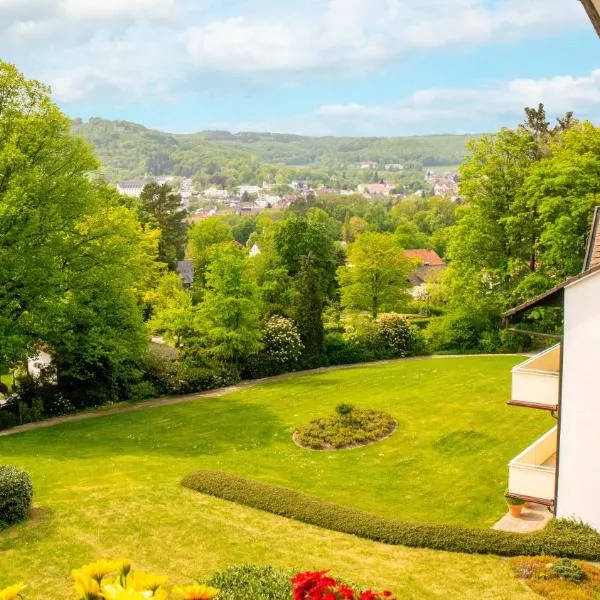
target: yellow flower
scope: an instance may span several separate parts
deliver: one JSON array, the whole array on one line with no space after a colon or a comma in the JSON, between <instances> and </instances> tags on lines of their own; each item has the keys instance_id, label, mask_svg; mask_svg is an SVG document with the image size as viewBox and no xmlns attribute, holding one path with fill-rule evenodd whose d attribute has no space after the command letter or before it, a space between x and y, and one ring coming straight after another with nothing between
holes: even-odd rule
<instances>
[{"instance_id":1,"label":"yellow flower","mask_svg":"<svg viewBox=\"0 0 600 600\"><path fill-rule=\"evenodd\" d=\"M15 584L4 589L5 590L0 590L0 600L14 600L18 598L21 592L26 586L20 582L19 584Z\"/></svg>"},{"instance_id":2,"label":"yellow flower","mask_svg":"<svg viewBox=\"0 0 600 600\"><path fill-rule=\"evenodd\" d=\"M77 570L72 571L72 576L74 580L74 589L78 600L99 600L103 598L99 583L89 575Z\"/></svg>"},{"instance_id":3,"label":"yellow flower","mask_svg":"<svg viewBox=\"0 0 600 600\"><path fill-rule=\"evenodd\" d=\"M191 585L180 587L177 586L173 588L173 593L183 599L181 600L210 600L216 596L219 592L218 589L204 585Z\"/></svg>"},{"instance_id":4,"label":"yellow flower","mask_svg":"<svg viewBox=\"0 0 600 600\"><path fill-rule=\"evenodd\" d=\"M167 578L168 577L144 572L138 571L133 574L128 586L137 591L150 591L154 594L157 590L159 588L167 583Z\"/></svg>"},{"instance_id":5,"label":"yellow flower","mask_svg":"<svg viewBox=\"0 0 600 600\"><path fill-rule=\"evenodd\" d=\"M88 576L100 583L104 577L110 573L117 571L119 568L121 563L118 561L111 561L102 559L84 566L72 572L73 576L77 572Z\"/></svg>"},{"instance_id":6,"label":"yellow flower","mask_svg":"<svg viewBox=\"0 0 600 600\"><path fill-rule=\"evenodd\" d=\"M115 561L117 569L121 576L126 577L130 573L131 569L131 561L128 559L121 559Z\"/></svg>"},{"instance_id":7,"label":"yellow flower","mask_svg":"<svg viewBox=\"0 0 600 600\"><path fill-rule=\"evenodd\" d=\"M148 591L138 591L128 588L124 588L119 585L106 585L103 589L105 600L147 600L152 597L152 592Z\"/></svg>"}]
</instances>

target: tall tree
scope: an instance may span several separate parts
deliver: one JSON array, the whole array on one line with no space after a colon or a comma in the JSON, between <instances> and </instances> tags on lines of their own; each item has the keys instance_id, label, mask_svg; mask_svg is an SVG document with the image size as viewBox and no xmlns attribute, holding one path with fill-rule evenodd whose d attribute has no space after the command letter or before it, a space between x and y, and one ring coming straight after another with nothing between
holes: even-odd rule
<instances>
[{"instance_id":1,"label":"tall tree","mask_svg":"<svg viewBox=\"0 0 600 600\"><path fill-rule=\"evenodd\" d=\"M303 258L311 253L318 284L323 293L333 293L332 287L335 277L335 270L339 263L335 242L336 237L329 223L323 220L321 212L313 213L307 217L292 215L280 223L275 234L275 242L276 248L290 276L295 277L299 273Z\"/></svg>"},{"instance_id":2,"label":"tall tree","mask_svg":"<svg viewBox=\"0 0 600 600\"><path fill-rule=\"evenodd\" d=\"M596 186L594 181L596 166L592 155L575 156L577 151L594 153L596 132L592 125L579 125L569 114L551 129L547 121L542 104L536 109L526 109L526 121L515 130L503 129L495 136L482 138L471 144L469 156L461 167L461 191L468 204L459 211L459 222L452 229L448 250L451 266L445 278L450 290L450 297L457 306L483 305L494 310L500 310L550 288L556 279L572 272L572 260L568 260L565 251L561 255L565 261L561 267L548 252L549 247L569 247L576 262L580 264L581 240L573 246L568 240L584 238L583 226L590 218ZM586 218L569 219L565 210L576 216L587 212ZM564 217L560 222L564 229L559 230L556 218L560 213ZM547 195L550 180L554 189ZM572 163L564 162L567 154ZM576 173L580 181L572 177Z\"/></svg>"},{"instance_id":3,"label":"tall tree","mask_svg":"<svg viewBox=\"0 0 600 600\"><path fill-rule=\"evenodd\" d=\"M89 147L81 138L71 136L71 122L51 101L48 89L37 81L28 80L11 65L0 61L0 337L0 364L12 364L29 356L40 343L48 346L57 363L59 386L78 403L94 403L115 395L134 378L134 365L146 341L137 300L150 284L156 250L157 236L154 230L143 231L134 213L114 190L89 176L99 166Z\"/></svg>"},{"instance_id":4,"label":"tall tree","mask_svg":"<svg viewBox=\"0 0 600 600\"><path fill-rule=\"evenodd\" d=\"M322 317L323 309L323 295L318 282L318 275L314 253L310 252L305 256L300 258L299 270L295 278L294 287L293 317L299 331L304 348L304 352L307 357L314 360L322 354L324 339L324 330Z\"/></svg>"},{"instance_id":5,"label":"tall tree","mask_svg":"<svg viewBox=\"0 0 600 600\"><path fill-rule=\"evenodd\" d=\"M233 236L230 227L217 217L209 217L193 225L189 232L189 239L190 253L194 262L194 287L201 290L205 284L205 274L212 255L213 247L222 243L233 240Z\"/></svg>"},{"instance_id":6,"label":"tall tree","mask_svg":"<svg viewBox=\"0 0 600 600\"><path fill-rule=\"evenodd\" d=\"M248 265L243 253L232 242L219 244L213 248L206 274L206 284L203 302L199 307L196 328L201 337L208 356L223 362L239 366L247 356L261 349L260 309L258 288L248 273Z\"/></svg>"},{"instance_id":7,"label":"tall tree","mask_svg":"<svg viewBox=\"0 0 600 600\"><path fill-rule=\"evenodd\" d=\"M413 266L410 260L406 258L394 235L387 233L366 232L358 237L348 250L347 265L340 267L338 273L342 305L348 308L369 310L374 320L381 311L395 311L407 300L408 276Z\"/></svg>"},{"instance_id":8,"label":"tall tree","mask_svg":"<svg viewBox=\"0 0 600 600\"><path fill-rule=\"evenodd\" d=\"M158 260L167 264L169 270L176 270L177 261L184 258L187 234L186 212L181 205L181 196L172 192L168 184L159 185L155 183L148 183L144 188L140 196L141 206L141 221L145 224L149 223L151 227L160 231L160 238L158 250Z\"/></svg>"}]
</instances>

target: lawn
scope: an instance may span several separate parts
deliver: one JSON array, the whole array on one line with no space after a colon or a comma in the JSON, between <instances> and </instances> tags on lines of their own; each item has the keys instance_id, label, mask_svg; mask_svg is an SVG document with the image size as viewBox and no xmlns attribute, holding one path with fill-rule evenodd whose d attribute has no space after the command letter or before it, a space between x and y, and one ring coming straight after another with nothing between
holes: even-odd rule
<instances>
[{"instance_id":1,"label":"lawn","mask_svg":"<svg viewBox=\"0 0 600 600\"><path fill-rule=\"evenodd\" d=\"M0 438L0 460L24 466L33 476L38 507L32 520L0 534L0 585L24 578L38 594L31 592L29 598L67 598L69 569L99 556L130 556L139 567L165 573L177 581L204 576L233 562L267 563L286 568L331 568L339 575L359 583L390 587L404 598L533 598L512 576L506 562L494 557L467 556L382 545L296 523L182 489L178 484L183 475L196 468L220 469L299 489L335 502L403 519L456 523L486 527L502 515L507 461L553 424L548 415L504 405L510 391L510 367L520 361L514 357L470 357L415 360L302 376L271 382L224 396L70 423ZM311 452L291 443L293 429L311 419L328 414L341 402L389 411L399 422L398 430L387 440L364 448L335 452Z\"/></svg>"}]
</instances>

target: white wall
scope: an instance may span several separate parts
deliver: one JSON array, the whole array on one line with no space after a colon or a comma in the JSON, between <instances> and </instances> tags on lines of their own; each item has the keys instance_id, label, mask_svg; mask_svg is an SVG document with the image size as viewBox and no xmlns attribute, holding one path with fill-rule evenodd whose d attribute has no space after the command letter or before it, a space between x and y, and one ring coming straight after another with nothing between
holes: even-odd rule
<instances>
[{"instance_id":1,"label":"white wall","mask_svg":"<svg viewBox=\"0 0 600 600\"><path fill-rule=\"evenodd\" d=\"M577 518L600 530L600 271L589 276L572 284L565 289L565 337L563 351L563 368L559 473L557 504L557 517Z\"/></svg>"}]
</instances>

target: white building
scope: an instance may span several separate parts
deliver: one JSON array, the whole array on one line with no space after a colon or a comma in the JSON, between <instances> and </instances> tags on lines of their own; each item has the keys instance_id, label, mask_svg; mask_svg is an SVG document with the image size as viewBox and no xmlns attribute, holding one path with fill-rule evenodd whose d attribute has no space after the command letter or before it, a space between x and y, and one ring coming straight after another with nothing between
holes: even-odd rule
<instances>
[{"instance_id":1,"label":"white building","mask_svg":"<svg viewBox=\"0 0 600 600\"><path fill-rule=\"evenodd\" d=\"M240 196L244 194L245 193L252 195L252 194L257 195L263 190L260 186L250 185L241 185L237 188Z\"/></svg>"},{"instance_id":2,"label":"white building","mask_svg":"<svg viewBox=\"0 0 600 600\"><path fill-rule=\"evenodd\" d=\"M527 311L537 306L559 305L564 307L564 327L562 342L513 368L512 405L547 410L556 421L554 426L509 463L508 495L546 505L559 517L577 519L589 524L600 531L600 477L598 473L598 459L600 455L600 398L597 373L600 363L600 208L596 208L595 215L583 271L540 296L506 313L504 318L514 320Z\"/></svg>"},{"instance_id":3,"label":"white building","mask_svg":"<svg viewBox=\"0 0 600 600\"><path fill-rule=\"evenodd\" d=\"M126 180L117 183L117 190L122 194L131 197L140 197L144 187L150 181L146 180Z\"/></svg>"}]
</instances>

